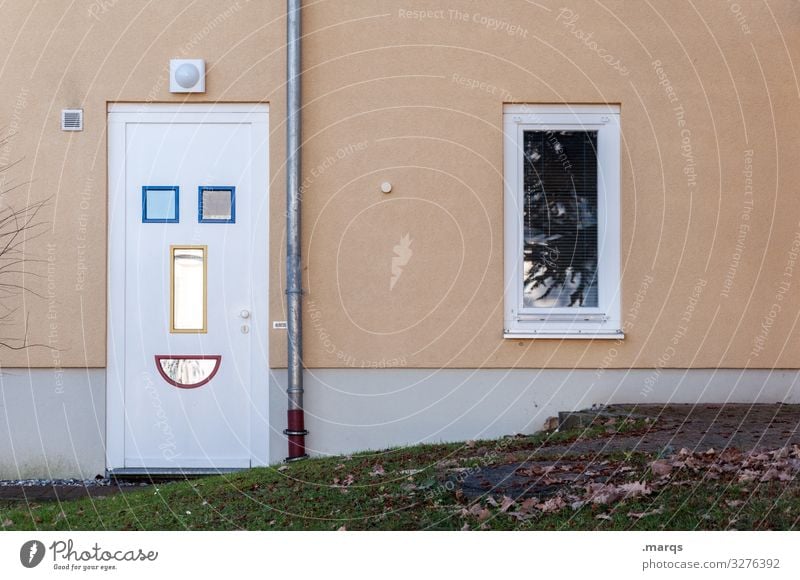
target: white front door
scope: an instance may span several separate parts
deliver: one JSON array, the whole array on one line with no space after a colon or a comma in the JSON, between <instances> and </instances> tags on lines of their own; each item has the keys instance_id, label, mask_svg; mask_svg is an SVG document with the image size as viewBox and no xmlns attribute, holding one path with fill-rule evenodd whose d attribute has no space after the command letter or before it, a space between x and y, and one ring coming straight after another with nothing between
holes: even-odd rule
<instances>
[{"instance_id":1,"label":"white front door","mask_svg":"<svg viewBox=\"0 0 800 580\"><path fill-rule=\"evenodd\" d=\"M267 315L268 115L265 105L112 105L108 116L109 138L110 254L109 259L108 468L115 471L206 470L241 468L267 463Z\"/></svg>"}]
</instances>

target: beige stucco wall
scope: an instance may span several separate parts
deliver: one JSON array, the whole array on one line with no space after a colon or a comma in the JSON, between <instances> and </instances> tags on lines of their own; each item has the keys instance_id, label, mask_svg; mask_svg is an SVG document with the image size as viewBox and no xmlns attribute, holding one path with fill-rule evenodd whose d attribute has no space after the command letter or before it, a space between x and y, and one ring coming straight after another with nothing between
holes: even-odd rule
<instances>
[{"instance_id":1,"label":"beige stucco wall","mask_svg":"<svg viewBox=\"0 0 800 580\"><path fill-rule=\"evenodd\" d=\"M321 172L304 200L308 275L308 304L318 311L306 323L307 362L314 366L396 363L410 367L629 367L797 366L798 331L793 330L800 303L800 281L783 275L800 222L796 183L800 180L800 100L793 62L800 58L800 8L795 2L740 2L741 21L729 2L396 2L315 3L306 18L306 169L350 143L365 146ZM623 306L627 335L623 343L502 339L503 258L501 114L503 102L621 103L623 133L622 162ZM393 291L390 287L392 249L408 232L414 253ZM753 150L753 208L745 222L745 150ZM762 322L776 301L782 310L773 318L758 356L750 355ZM742 224L749 226L730 288L722 295ZM681 129L694 158L695 186L688 185ZM391 196L380 194L379 184L386 179L395 185ZM663 86L652 62L660 60L668 80ZM779 282L792 283L782 300L775 298ZM680 128L674 107L683 106L686 126ZM575 37L579 30L594 34L587 42ZM437 9L421 20L413 10ZM669 103L666 85L674 89L677 101Z\"/></svg>"},{"instance_id":2,"label":"beige stucco wall","mask_svg":"<svg viewBox=\"0 0 800 580\"><path fill-rule=\"evenodd\" d=\"M81 0L72 4L47 2L37 4L21 1L4 4L0 21L0 126L10 127L16 134L1 153L0 162L18 162L5 176L21 187L12 198L17 207L49 197L49 203L39 216L44 223L42 234L25 245L26 256L45 260L45 264L29 264L26 269L45 278L28 277L24 285L38 293L4 299L9 306L21 306L1 336L24 337L24 319L28 316L29 343L46 345L19 351L0 350L2 366L105 366L106 354L106 159L106 111L108 102L235 101L270 103L274 130L270 145L274 178L282 184L283 131L280 119L284 116L283 98L285 18L281 3L240 0L207 0L187 2L135 2L108 0ZM207 59L207 92L203 95L182 96L169 94L168 59L197 57ZM60 132L60 109L81 106L85 112L85 130L80 133ZM280 186L274 190L276 247L279 243L283 195Z\"/></svg>"},{"instance_id":3,"label":"beige stucco wall","mask_svg":"<svg viewBox=\"0 0 800 580\"><path fill-rule=\"evenodd\" d=\"M793 64L800 56L800 10L795 2L591 2L396 1L309 3L304 15L304 250L306 281L305 353L307 366L492 367L798 367L796 320L800 307L800 282L787 269L800 222L796 183L800 182L800 91ZM3 366L101 366L105 365L106 109L107 101L171 101L164 68L172 56L203 57L208 63L207 94L187 100L268 101L271 108L271 319L283 320L283 245L284 37L283 2L205 1L191 2L77 2L70 11L56 2L30 10L27 1L4 5L0 28L0 121L18 133L0 155L0 162L22 160L5 175L21 185L19 200L53 198L42 215L50 225L26 246L26 255L55 260L42 281L27 280L43 297L10 298L23 306L4 334L18 337L27 312L30 342L47 344L53 321L57 350L0 351ZM620 103L622 111L622 305L627 337L621 342L503 340L502 103ZM86 109L86 131L75 135L59 132L58 112L74 105ZM414 254L390 291L392 249L408 233ZM285 333L272 331L270 365L285 365ZM753 196L745 196L745 170L751 163ZM394 184L390 196L379 192L383 180ZM675 107L683 108L686 126L680 127Z\"/></svg>"}]
</instances>

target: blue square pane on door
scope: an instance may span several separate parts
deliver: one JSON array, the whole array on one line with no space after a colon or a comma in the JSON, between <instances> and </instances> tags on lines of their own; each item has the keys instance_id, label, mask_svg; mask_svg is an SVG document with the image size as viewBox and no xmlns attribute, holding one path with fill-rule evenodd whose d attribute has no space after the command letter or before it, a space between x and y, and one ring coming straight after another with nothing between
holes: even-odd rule
<instances>
[{"instance_id":1,"label":"blue square pane on door","mask_svg":"<svg viewBox=\"0 0 800 580\"><path fill-rule=\"evenodd\" d=\"M198 189L198 223L235 223L235 186L200 186Z\"/></svg>"},{"instance_id":2,"label":"blue square pane on door","mask_svg":"<svg viewBox=\"0 0 800 580\"><path fill-rule=\"evenodd\" d=\"M179 223L179 186L142 186L142 223Z\"/></svg>"}]
</instances>

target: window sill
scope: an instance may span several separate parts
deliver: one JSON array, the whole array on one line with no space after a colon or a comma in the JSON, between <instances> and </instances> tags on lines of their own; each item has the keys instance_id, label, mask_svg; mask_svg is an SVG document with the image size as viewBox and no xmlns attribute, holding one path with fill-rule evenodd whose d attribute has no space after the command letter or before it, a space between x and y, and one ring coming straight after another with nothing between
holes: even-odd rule
<instances>
[{"instance_id":1,"label":"window sill","mask_svg":"<svg viewBox=\"0 0 800 580\"><path fill-rule=\"evenodd\" d=\"M548 332L521 331L515 332L504 332L504 339L556 339L560 340L567 339L600 340L621 340L625 338L625 334L621 332L600 332L588 330L580 332L576 331L566 332L560 332L556 331Z\"/></svg>"}]
</instances>

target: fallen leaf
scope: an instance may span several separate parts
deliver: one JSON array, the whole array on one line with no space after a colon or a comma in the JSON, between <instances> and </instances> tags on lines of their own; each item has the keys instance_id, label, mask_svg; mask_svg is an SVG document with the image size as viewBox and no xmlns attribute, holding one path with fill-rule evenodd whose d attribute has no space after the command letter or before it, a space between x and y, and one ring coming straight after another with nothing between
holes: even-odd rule
<instances>
[{"instance_id":1,"label":"fallen leaf","mask_svg":"<svg viewBox=\"0 0 800 580\"><path fill-rule=\"evenodd\" d=\"M625 497L635 497L643 495L647 495L651 493L652 489L648 487L645 483L641 482L631 482L619 486L619 489L625 493Z\"/></svg>"},{"instance_id":2,"label":"fallen leaf","mask_svg":"<svg viewBox=\"0 0 800 580\"><path fill-rule=\"evenodd\" d=\"M685 480L683 481L672 481L667 485L680 487L681 486L690 486L694 485L694 482L689 480Z\"/></svg>"},{"instance_id":3,"label":"fallen leaf","mask_svg":"<svg viewBox=\"0 0 800 580\"><path fill-rule=\"evenodd\" d=\"M466 515L478 516L484 509L480 504L476 503L471 505L467 511Z\"/></svg>"},{"instance_id":4,"label":"fallen leaf","mask_svg":"<svg viewBox=\"0 0 800 580\"><path fill-rule=\"evenodd\" d=\"M385 471L382 465L380 464L376 464L373 469L370 475L375 476L381 476L385 475Z\"/></svg>"},{"instance_id":5,"label":"fallen leaf","mask_svg":"<svg viewBox=\"0 0 800 580\"><path fill-rule=\"evenodd\" d=\"M779 478L779 473L777 469L773 468L769 468L759 479L760 482L767 482L775 480Z\"/></svg>"},{"instance_id":6,"label":"fallen leaf","mask_svg":"<svg viewBox=\"0 0 800 580\"><path fill-rule=\"evenodd\" d=\"M503 512L507 512L510 507L515 504L515 500L510 497L506 496L504 496L502 500L502 502L500 506L500 511Z\"/></svg>"},{"instance_id":7,"label":"fallen leaf","mask_svg":"<svg viewBox=\"0 0 800 580\"><path fill-rule=\"evenodd\" d=\"M337 531L347 531L346 525L342 525Z\"/></svg>"},{"instance_id":8,"label":"fallen leaf","mask_svg":"<svg viewBox=\"0 0 800 580\"><path fill-rule=\"evenodd\" d=\"M4 528L8 527L13 526L13 521L9 519L4 519L2 523L2 527Z\"/></svg>"},{"instance_id":9,"label":"fallen leaf","mask_svg":"<svg viewBox=\"0 0 800 580\"><path fill-rule=\"evenodd\" d=\"M546 475L556 470L554 465L543 466L539 465L531 465L528 467L516 469L516 473L522 475L532 477L537 477L542 475Z\"/></svg>"},{"instance_id":10,"label":"fallen leaf","mask_svg":"<svg viewBox=\"0 0 800 580\"><path fill-rule=\"evenodd\" d=\"M759 475L758 472L750 469L743 469L739 474L738 481L743 482L754 481L757 477Z\"/></svg>"},{"instance_id":11,"label":"fallen leaf","mask_svg":"<svg viewBox=\"0 0 800 580\"><path fill-rule=\"evenodd\" d=\"M595 519L606 520L611 520L613 519L610 515L606 514L599 514L595 516Z\"/></svg>"},{"instance_id":12,"label":"fallen leaf","mask_svg":"<svg viewBox=\"0 0 800 580\"><path fill-rule=\"evenodd\" d=\"M659 515L663 513L663 507L660 507L654 510L643 512L627 512L627 516L632 518L639 519L653 515Z\"/></svg>"},{"instance_id":13,"label":"fallen leaf","mask_svg":"<svg viewBox=\"0 0 800 580\"><path fill-rule=\"evenodd\" d=\"M558 511L567 505L566 503L561 497L557 496L548 500L541 504L537 505L537 508L541 510L542 512L547 513Z\"/></svg>"},{"instance_id":14,"label":"fallen leaf","mask_svg":"<svg viewBox=\"0 0 800 580\"><path fill-rule=\"evenodd\" d=\"M619 500L623 494L613 485L590 483L587 487L587 493L591 502L596 504L605 505Z\"/></svg>"},{"instance_id":15,"label":"fallen leaf","mask_svg":"<svg viewBox=\"0 0 800 580\"><path fill-rule=\"evenodd\" d=\"M527 521L533 519L535 516L535 514L518 511L512 512L507 512L507 515L516 519L519 521Z\"/></svg>"},{"instance_id":16,"label":"fallen leaf","mask_svg":"<svg viewBox=\"0 0 800 580\"><path fill-rule=\"evenodd\" d=\"M470 526L469 523L466 523L462 526L461 531L468 531L470 530Z\"/></svg>"},{"instance_id":17,"label":"fallen leaf","mask_svg":"<svg viewBox=\"0 0 800 580\"><path fill-rule=\"evenodd\" d=\"M279 467L278 466L277 471L281 472L285 471L289 469L289 466L285 465L283 465Z\"/></svg>"},{"instance_id":18,"label":"fallen leaf","mask_svg":"<svg viewBox=\"0 0 800 580\"><path fill-rule=\"evenodd\" d=\"M673 468L670 464L663 460L658 460L651 463L651 469L655 475L660 477L669 475Z\"/></svg>"},{"instance_id":19,"label":"fallen leaf","mask_svg":"<svg viewBox=\"0 0 800 580\"><path fill-rule=\"evenodd\" d=\"M527 513L531 513L535 506L539 503L538 498L528 498L521 503L520 507L520 511Z\"/></svg>"}]
</instances>

